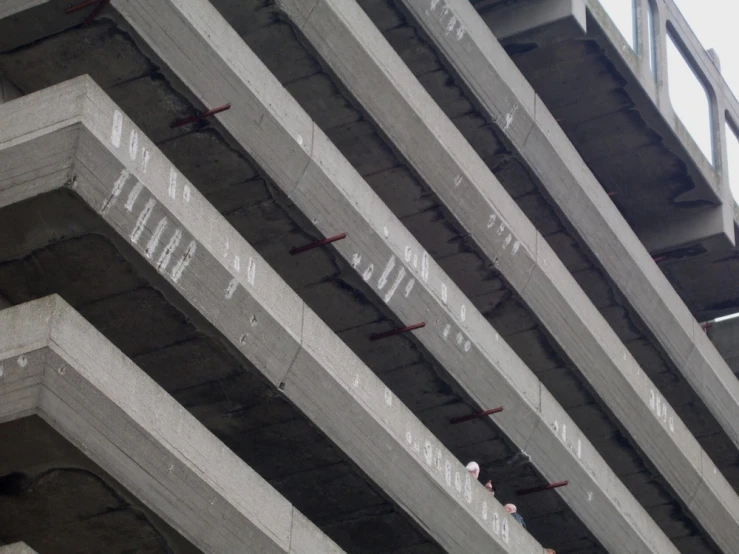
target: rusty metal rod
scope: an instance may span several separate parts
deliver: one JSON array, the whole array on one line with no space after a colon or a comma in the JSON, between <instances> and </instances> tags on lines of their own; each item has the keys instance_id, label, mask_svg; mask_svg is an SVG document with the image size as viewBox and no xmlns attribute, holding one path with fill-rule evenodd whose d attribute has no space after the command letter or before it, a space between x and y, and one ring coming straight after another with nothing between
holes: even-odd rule
<instances>
[{"instance_id":1,"label":"rusty metal rod","mask_svg":"<svg viewBox=\"0 0 739 554\"><path fill-rule=\"evenodd\" d=\"M291 249L289 253L292 255L294 255L308 251L337 241L346 238L347 234L342 232L341 234L331 237L322 239L318 241L299 247L295 247Z\"/></svg>"},{"instance_id":2,"label":"rusty metal rod","mask_svg":"<svg viewBox=\"0 0 739 554\"><path fill-rule=\"evenodd\" d=\"M422 322L417 324L412 325L386 332L373 335L370 338L371 341L379 340L414 330L425 327L426 323Z\"/></svg>"},{"instance_id":3,"label":"rusty metal rod","mask_svg":"<svg viewBox=\"0 0 739 554\"><path fill-rule=\"evenodd\" d=\"M230 104L225 105L221 106L196 115L173 122L170 126L170 128L175 128L183 126L192 123L196 122L203 119L225 111L231 108Z\"/></svg>"},{"instance_id":4,"label":"rusty metal rod","mask_svg":"<svg viewBox=\"0 0 739 554\"><path fill-rule=\"evenodd\" d=\"M87 0L75 5L71 5L64 9L65 14L70 14L81 10L93 5L97 4L101 2L101 0Z\"/></svg>"},{"instance_id":5,"label":"rusty metal rod","mask_svg":"<svg viewBox=\"0 0 739 554\"><path fill-rule=\"evenodd\" d=\"M480 418L503 411L504 407L499 407L488 410L478 413L451 419L450 422L452 424L456 424Z\"/></svg>"},{"instance_id":6,"label":"rusty metal rod","mask_svg":"<svg viewBox=\"0 0 739 554\"><path fill-rule=\"evenodd\" d=\"M568 481L567 480L559 482L552 483L545 485L528 489L519 490L516 494L519 496L535 493L541 492L561 487L568 485Z\"/></svg>"}]
</instances>

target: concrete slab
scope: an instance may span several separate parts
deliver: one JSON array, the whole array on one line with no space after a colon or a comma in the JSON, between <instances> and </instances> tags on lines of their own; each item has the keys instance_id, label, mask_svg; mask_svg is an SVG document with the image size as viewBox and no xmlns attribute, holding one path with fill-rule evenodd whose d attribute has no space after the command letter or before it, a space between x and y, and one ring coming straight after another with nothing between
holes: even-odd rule
<instances>
[{"instance_id":1,"label":"concrete slab","mask_svg":"<svg viewBox=\"0 0 739 554\"><path fill-rule=\"evenodd\" d=\"M27 416L30 411L40 416L176 530L204 552L338 553L343 551L312 525L283 497L241 460L140 369L126 357L57 295L5 310L0 317L0 367L4 368L0 389L3 422Z\"/></svg>"},{"instance_id":2,"label":"concrete slab","mask_svg":"<svg viewBox=\"0 0 739 554\"><path fill-rule=\"evenodd\" d=\"M701 467L697 453L702 450L685 426L673 415L673 422L683 431L667 431L648 406L651 381L637 382L630 373L643 375L631 355L543 240L477 156L421 88L401 61L358 8L319 1L311 5L281 3L315 48L347 87L462 224L505 277L523 297L608 406L632 434L647 454L677 490L687 485L685 472L699 478ZM468 34L467 21L438 19L453 12L440 9L432 14L424 5L411 3L407 7L411 12L418 11L433 31L453 42L459 55L473 46L464 42ZM536 98L530 89L520 102L531 109L530 115L524 110L498 114L516 137L514 144L525 144L535 129ZM681 470L675 470L673 457L664 457L664 448L654 448L653 433L671 437L673 453L686 463ZM679 493L686 503L692 498L693 486L689 485ZM699 518L704 525L712 525L710 514L704 513ZM606 365L609 369L607 380L600 382ZM472 24L487 30L479 19ZM620 386L625 387L623 394L613 394ZM506 101L514 102L511 92ZM636 429L651 426L650 431ZM617 386L614 375L622 382Z\"/></svg>"},{"instance_id":3,"label":"concrete slab","mask_svg":"<svg viewBox=\"0 0 739 554\"><path fill-rule=\"evenodd\" d=\"M57 141L69 145L67 172L53 182L45 180L46 192L62 186L95 212L101 232L110 225L142 272L166 288L166 297L186 313L204 319L327 435L388 495L399 503L433 538L453 551L460 544L471 550L483 547L501 551L538 552L539 547L527 532L508 526L508 519L482 486L465 485L464 493L455 484L466 475L464 469L347 347L314 315L286 285L96 86L83 78L14 102L17 125L30 124L33 130L21 133L32 142L50 128ZM25 190L31 200L38 198L39 188L24 187L18 169L22 162L27 169L46 154L3 136L2 158L10 169L0 191L19 202ZM55 108L38 113L38 103L45 105L53 97L59 104L76 106L58 114ZM47 224L35 239L40 247L50 241L58 229ZM33 243L9 235L3 254ZM36 119L20 117L28 110L35 110ZM499 526L494 528L491 518L497 513Z\"/></svg>"}]
</instances>

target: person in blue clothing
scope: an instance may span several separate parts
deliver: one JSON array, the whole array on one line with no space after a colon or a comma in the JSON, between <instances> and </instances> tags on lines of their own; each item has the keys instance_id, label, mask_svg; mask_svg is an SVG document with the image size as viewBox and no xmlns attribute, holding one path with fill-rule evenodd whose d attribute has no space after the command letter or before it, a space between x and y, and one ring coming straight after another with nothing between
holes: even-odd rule
<instances>
[{"instance_id":1,"label":"person in blue clothing","mask_svg":"<svg viewBox=\"0 0 739 554\"><path fill-rule=\"evenodd\" d=\"M517 513L517 507L513 504L508 503L504 507L505 511L509 513L513 518L525 528L527 527L523 518L520 514Z\"/></svg>"}]
</instances>

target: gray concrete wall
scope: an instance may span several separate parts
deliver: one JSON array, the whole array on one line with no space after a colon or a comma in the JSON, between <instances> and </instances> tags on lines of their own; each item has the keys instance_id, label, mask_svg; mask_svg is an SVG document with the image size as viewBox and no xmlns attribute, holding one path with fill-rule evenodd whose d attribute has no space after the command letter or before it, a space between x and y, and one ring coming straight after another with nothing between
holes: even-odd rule
<instances>
[{"instance_id":1,"label":"gray concrete wall","mask_svg":"<svg viewBox=\"0 0 739 554\"><path fill-rule=\"evenodd\" d=\"M0 420L5 421L27 416L30 408L203 552L239 552L301 554L341 553L340 549L141 370L58 296L52 296L5 310L0 315L0 367L4 368L0 382ZM7 547L7 553L32 551L24 547Z\"/></svg>"},{"instance_id":2,"label":"gray concrete wall","mask_svg":"<svg viewBox=\"0 0 739 554\"><path fill-rule=\"evenodd\" d=\"M15 113L35 113L35 118L18 118L31 128L0 131L0 157L9 169L7 178L0 177L0 205L37 194L40 190L21 186L36 165L46 167L45 150L32 147L34 140L50 139L38 130L51 129L58 142L68 141L79 149L72 152L74 179L65 174L45 181L46 189L65 184L85 201L120 238L136 249L138 263L147 265L153 274L160 274L181 296L177 303L211 323L237 351L248 359L377 483L446 549L470 551L483 547L498 552L539 552L540 546L519 526L511 526L499 503L480 485L472 485L464 468L325 325L302 302L271 269L95 85L86 79L78 79L14 102ZM38 110L50 99L66 96L70 111ZM154 222L166 221L167 233L156 235ZM17 131L29 139L23 145L11 140ZM47 239L41 235L32 238L43 244Z\"/></svg>"}]
</instances>

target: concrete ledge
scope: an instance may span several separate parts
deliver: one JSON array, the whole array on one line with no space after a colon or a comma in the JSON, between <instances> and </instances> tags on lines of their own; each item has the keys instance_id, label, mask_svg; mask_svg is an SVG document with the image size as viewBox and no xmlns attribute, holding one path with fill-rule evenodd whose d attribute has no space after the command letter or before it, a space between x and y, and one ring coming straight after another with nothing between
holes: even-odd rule
<instances>
[{"instance_id":1,"label":"concrete ledge","mask_svg":"<svg viewBox=\"0 0 739 554\"><path fill-rule=\"evenodd\" d=\"M55 110L38 108L53 98L60 103L83 95L79 116L67 125L77 131L77 149L73 151L73 177L60 178L55 184L75 193L101 219L101 231L110 230L133 251L136 264L146 267L153 280L172 287L183 311L203 317L242 355L303 412L376 483L443 546L474 551L484 549L496 552L538 553L541 547L519 526L512 526L508 517L482 486L472 487L464 468L319 319L251 248L89 79L81 78L0 107L0 118L4 109L12 109L27 126L0 133L0 161L15 160L14 149L24 148L26 169L44 163L44 152L31 147L35 140L44 140L40 129L54 129L50 135L68 137L67 128L57 121ZM4 187L20 202L22 189L0 176L0 192ZM42 245L47 239L41 232L35 239ZM15 132L24 138L14 141Z\"/></svg>"},{"instance_id":2,"label":"concrete ledge","mask_svg":"<svg viewBox=\"0 0 739 554\"><path fill-rule=\"evenodd\" d=\"M531 0L508 6L492 8L488 21L491 29L498 40L502 42L509 38L515 37L518 42L535 42L540 46L556 41L582 36L587 27L586 14L586 0Z\"/></svg>"},{"instance_id":3,"label":"concrete ledge","mask_svg":"<svg viewBox=\"0 0 739 554\"><path fill-rule=\"evenodd\" d=\"M29 415L28 404L20 405L15 402L20 393L36 399L32 409L71 442L203 552L254 551L285 554L343 552L295 510L292 505L244 463L149 377L118 350L57 295L4 310L0 316L0 366L4 369L0 385L0 405L4 406L3 421ZM0 552L32 552L27 546L0 547ZM18 322L22 322L29 335L17 333ZM41 347L37 338L46 336L46 344Z\"/></svg>"},{"instance_id":4,"label":"concrete ledge","mask_svg":"<svg viewBox=\"0 0 739 554\"><path fill-rule=\"evenodd\" d=\"M549 194L602 265L630 305L653 333L655 340L706 405L733 443L739 448L739 383L702 332L696 333L697 322L627 223L619 213L560 127L538 97L533 105L512 96L523 77L476 12L465 2L445 0L445 9L465 31L460 41L445 33L439 18L439 11L426 13L420 1L402 0L463 78L479 103L519 150ZM523 138L515 129L516 119L526 121L531 131ZM615 336L607 342L621 345ZM506 113L511 114L512 124L507 123Z\"/></svg>"},{"instance_id":5,"label":"concrete ledge","mask_svg":"<svg viewBox=\"0 0 739 554\"><path fill-rule=\"evenodd\" d=\"M683 423L660 397L658 414L654 386L545 241L446 116L439 109L358 6L324 0L305 6L285 0L281 4L334 72L439 197L536 314L590 383L687 506L703 477L701 464L702 450ZM521 76L512 83L523 95L505 95L511 111L497 111L494 118L524 145L540 128L533 117L537 112L537 99ZM425 26L455 45L454 55L463 56L474 47L465 25L440 3L432 13L425 3L408 1L408 10L422 12ZM695 516L715 537L723 533L724 544L730 544L739 534L738 522L717 526L714 515L706 511ZM736 520L729 506L739 506L739 499L728 485L716 503L726 508L725 517ZM475 24L488 35L491 45L495 40L470 5L465 7L477 18ZM552 156L544 155L540 162L546 166ZM491 82L488 94L496 89ZM498 75L500 85L507 83ZM524 109L528 102L531 112Z\"/></svg>"},{"instance_id":6,"label":"concrete ledge","mask_svg":"<svg viewBox=\"0 0 739 554\"><path fill-rule=\"evenodd\" d=\"M0 554L37 554L35 550L32 549L23 543L19 542L6 546L0 546Z\"/></svg>"}]
</instances>

